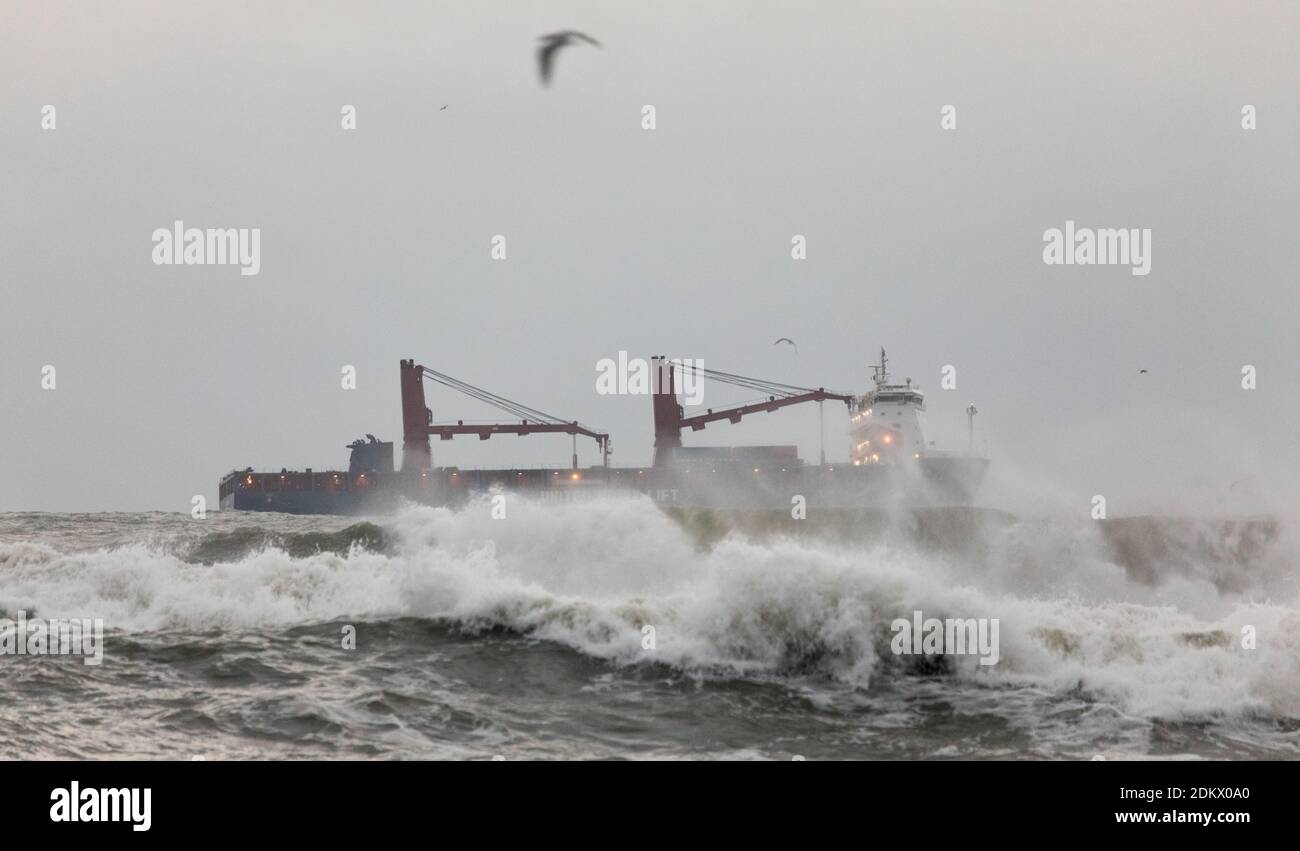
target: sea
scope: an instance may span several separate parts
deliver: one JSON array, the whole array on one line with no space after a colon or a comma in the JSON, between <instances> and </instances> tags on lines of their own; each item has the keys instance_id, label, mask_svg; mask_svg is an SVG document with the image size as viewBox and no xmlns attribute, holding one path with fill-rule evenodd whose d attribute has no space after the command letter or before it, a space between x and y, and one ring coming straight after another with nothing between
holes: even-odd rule
<instances>
[{"instance_id":1,"label":"sea","mask_svg":"<svg viewBox=\"0 0 1300 851\"><path fill-rule=\"evenodd\" d=\"M558 504L511 498L503 513L485 498L456 508L408 506L387 517L352 518L213 511L202 517L164 513L0 513L0 757L8 759L276 759L1035 760L1300 758L1300 541L1294 521L1276 517L1141 517L1112 520L941 508L789 517L664 510L645 497L632 495ZM103 628L99 658L77 652L18 653L20 621L93 620ZM996 659L946 644L919 654L900 624L923 620L997 622Z\"/></svg>"}]
</instances>

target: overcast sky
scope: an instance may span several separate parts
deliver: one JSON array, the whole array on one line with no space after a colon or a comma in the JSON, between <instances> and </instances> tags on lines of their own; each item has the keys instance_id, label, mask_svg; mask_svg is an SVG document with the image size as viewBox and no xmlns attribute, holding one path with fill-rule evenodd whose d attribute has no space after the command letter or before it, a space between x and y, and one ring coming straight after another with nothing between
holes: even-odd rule
<instances>
[{"instance_id":1,"label":"overcast sky","mask_svg":"<svg viewBox=\"0 0 1300 851\"><path fill-rule=\"evenodd\" d=\"M1300 487L1300 90L1300 3L1280 2L817 2L97 3L6 0L0 11L0 510L186 510L229 469L345 466L347 442L367 431L401 442L397 361L406 356L543 410L612 432L617 465L651 460L650 400L595 394L596 361L621 351L702 358L711 368L862 393L879 346L928 393L930 435L942 446L964 446L966 404L978 404L977 432L994 460L983 501L1021 511L1054 499L1086 511L1091 494L1106 494L1111 512L1248 510L1256 498L1294 512ZM154 266L151 233L180 219L188 226L261 228L261 273L244 278L234 266ZM1045 266L1042 233L1069 220L1083 227L1151 228L1152 271L1142 278L1123 266ZM567 463L567 436L433 442L436 464ZM792 442L817 459L816 405L686 435L687 445ZM562 51L551 89L538 85L535 37L572 26L603 42ZM489 411L430 388L435 419L487 419ZM826 407L828 455L847 458L844 408ZM709 388L706 406L746 401L745 393ZM938 389L943 365L957 367L958 390ZM492 235L507 237L507 260L490 258ZM340 389L340 369L356 366L358 389ZM807 260L791 259L792 235L807 237ZM1244 364L1257 367L1258 390L1241 389ZM956 106L957 130L940 129L943 105ZM357 107L357 129L339 126L344 104ZM45 364L57 367L57 390L40 387ZM1245 104L1256 107L1258 130L1241 129ZM42 130L42 106L56 107L57 129ZM641 129L645 104L656 107L657 129Z\"/></svg>"}]
</instances>

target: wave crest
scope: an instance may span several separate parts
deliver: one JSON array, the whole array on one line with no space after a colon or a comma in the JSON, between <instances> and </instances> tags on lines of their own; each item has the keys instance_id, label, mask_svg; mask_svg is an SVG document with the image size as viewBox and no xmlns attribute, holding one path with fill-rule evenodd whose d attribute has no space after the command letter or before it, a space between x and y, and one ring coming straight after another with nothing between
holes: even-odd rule
<instances>
[{"instance_id":1,"label":"wave crest","mask_svg":"<svg viewBox=\"0 0 1300 851\"><path fill-rule=\"evenodd\" d=\"M258 526L206 537L180 554L141 544L69 554L35 543L0 543L0 609L35 611L46 617L103 617L108 629L130 632L224 628L266 629L343 620L353 623L416 616L464 630L503 629L558 643L621 665L662 665L697 675L770 678L821 677L866 690L880 677L943 673L979 685L1028 686L1112 703L1127 713L1151 717L1204 717L1238 713L1300 719L1300 610L1285 588L1294 575L1245 564L1223 582L1226 559L1203 575L1187 569L1137 576L1117 560L1095 527L996 520L955 550L896 535L876 543L785 534L723 533L707 545L642 498L560 505L511 500L507 519L495 520L485 500L456 509L409 508L384 528L359 523L337 532L270 536ZM999 664L982 667L972 655L940 662L893 655L890 624L916 611L928 617L999 618ZM1256 635L1256 649L1245 648L1243 629ZM646 649L646 627L653 627L653 649Z\"/></svg>"}]
</instances>

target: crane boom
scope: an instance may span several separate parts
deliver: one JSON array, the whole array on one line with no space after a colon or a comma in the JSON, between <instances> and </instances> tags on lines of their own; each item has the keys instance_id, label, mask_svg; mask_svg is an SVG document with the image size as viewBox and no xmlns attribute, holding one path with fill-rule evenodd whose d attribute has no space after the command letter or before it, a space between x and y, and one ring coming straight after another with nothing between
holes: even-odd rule
<instances>
[{"instance_id":1,"label":"crane boom","mask_svg":"<svg viewBox=\"0 0 1300 851\"><path fill-rule=\"evenodd\" d=\"M694 431L702 430L709 423L726 419L732 423L737 423L747 414L762 412L771 412L787 406L808 402L832 400L845 402L846 406L851 405L853 397L848 395L833 393L820 389L805 393L782 397L769 397L768 401L748 404L718 411L709 409L707 413L679 420L680 428L690 428Z\"/></svg>"},{"instance_id":2,"label":"crane boom","mask_svg":"<svg viewBox=\"0 0 1300 851\"><path fill-rule=\"evenodd\" d=\"M598 443L606 467L610 451L609 435L583 426L577 421L567 421L418 364L412 358L400 361L404 433L403 470L428 470L431 466L431 454L428 441L429 436L436 435L442 440L450 440L459 435L477 435L481 441L497 434L525 435L539 433L561 433L592 438ZM423 381L427 378L520 418L520 422L484 423L433 423L431 410L425 404ZM572 465L577 466L576 442Z\"/></svg>"},{"instance_id":3,"label":"crane boom","mask_svg":"<svg viewBox=\"0 0 1300 851\"><path fill-rule=\"evenodd\" d=\"M792 405L830 400L841 401L851 408L854 396L827 391L823 388L809 388L741 376L696 365L678 364L659 356L656 360L656 385L653 397L653 409L655 428L655 466L663 466L671 461L673 450L681 446L681 429L688 428L695 432L704 429L709 423L725 420L736 424L747 414L775 411ZM710 378L740 387L767 393L767 400L715 411L711 408L704 414L686 417L676 395L676 372L678 368L693 371L695 375Z\"/></svg>"}]
</instances>

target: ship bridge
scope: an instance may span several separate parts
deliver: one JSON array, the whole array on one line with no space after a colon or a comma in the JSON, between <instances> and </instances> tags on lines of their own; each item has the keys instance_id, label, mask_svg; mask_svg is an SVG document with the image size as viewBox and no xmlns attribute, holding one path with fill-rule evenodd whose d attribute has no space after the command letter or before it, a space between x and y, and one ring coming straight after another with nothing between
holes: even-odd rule
<instances>
[{"instance_id":1,"label":"ship bridge","mask_svg":"<svg viewBox=\"0 0 1300 851\"><path fill-rule=\"evenodd\" d=\"M893 463L924 457L927 447L923 427L924 395L907 377L904 384L892 384L889 380L886 351L882 348L880 363L872 366L875 389L855 399L850 420L851 460L854 465Z\"/></svg>"}]
</instances>

